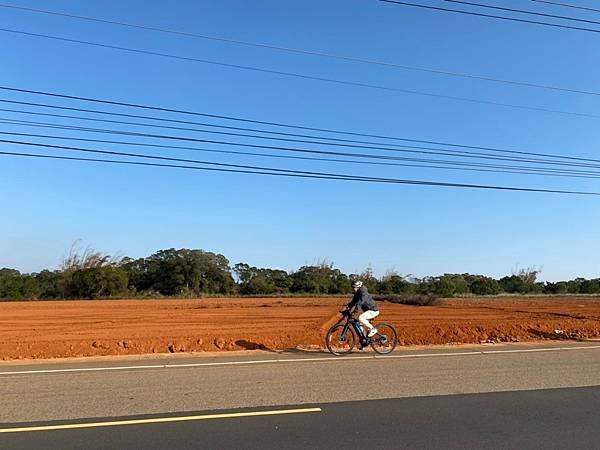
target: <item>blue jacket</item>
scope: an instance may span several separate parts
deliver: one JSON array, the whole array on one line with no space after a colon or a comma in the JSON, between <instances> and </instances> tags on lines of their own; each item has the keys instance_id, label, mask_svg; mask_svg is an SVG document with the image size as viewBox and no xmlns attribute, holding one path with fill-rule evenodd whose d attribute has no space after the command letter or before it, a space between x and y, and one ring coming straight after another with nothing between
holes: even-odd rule
<instances>
[{"instance_id":1,"label":"blue jacket","mask_svg":"<svg viewBox=\"0 0 600 450\"><path fill-rule=\"evenodd\" d=\"M362 308L363 311L367 311L370 310L374 311L378 311L377 305L372 297L368 292L367 288L363 285L354 295L352 301L346 306L351 310L354 306L358 310Z\"/></svg>"}]
</instances>

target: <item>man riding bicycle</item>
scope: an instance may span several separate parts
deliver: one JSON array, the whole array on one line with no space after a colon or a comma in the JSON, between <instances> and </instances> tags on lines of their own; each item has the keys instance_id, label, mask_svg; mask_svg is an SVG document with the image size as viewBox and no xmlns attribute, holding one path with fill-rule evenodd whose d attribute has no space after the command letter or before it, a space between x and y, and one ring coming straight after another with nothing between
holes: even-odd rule
<instances>
[{"instance_id":1,"label":"man riding bicycle","mask_svg":"<svg viewBox=\"0 0 600 450\"><path fill-rule=\"evenodd\" d=\"M362 309L363 312L358 317L359 322L369 330L367 335L369 338L374 336L378 331L369 321L379 315L379 310L373 298L368 292L367 288L363 285L362 281L357 280L353 282L352 286L354 295L352 299L345 308L350 311L354 308L357 310Z\"/></svg>"}]
</instances>

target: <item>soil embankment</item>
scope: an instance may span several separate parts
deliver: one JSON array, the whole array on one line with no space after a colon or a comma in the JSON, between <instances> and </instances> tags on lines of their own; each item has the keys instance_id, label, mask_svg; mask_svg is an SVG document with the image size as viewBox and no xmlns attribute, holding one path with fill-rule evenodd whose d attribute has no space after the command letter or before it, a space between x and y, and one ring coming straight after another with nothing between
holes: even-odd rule
<instances>
[{"instance_id":1,"label":"soil embankment","mask_svg":"<svg viewBox=\"0 0 600 450\"><path fill-rule=\"evenodd\" d=\"M252 349L280 350L322 348L325 332L337 319L343 300L328 298L289 298L235 299L161 300L53 301L0 303L0 360L136 354L217 351ZM439 305L422 307L381 302L381 321L391 322L397 327L401 345L453 344L491 342L518 342L554 339L582 339L600 338L600 299L587 297L455 299L445 300Z\"/></svg>"}]
</instances>

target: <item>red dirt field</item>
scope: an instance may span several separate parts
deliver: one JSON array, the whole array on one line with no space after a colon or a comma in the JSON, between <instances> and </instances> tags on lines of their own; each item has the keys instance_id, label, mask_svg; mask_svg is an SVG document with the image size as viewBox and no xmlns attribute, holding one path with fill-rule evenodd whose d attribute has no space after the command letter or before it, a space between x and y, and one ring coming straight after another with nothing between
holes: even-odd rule
<instances>
[{"instance_id":1,"label":"red dirt field","mask_svg":"<svg viewBox=\"0 0 600 450\"><path fill-rule=\"evenodd\" d=\"M113 355L190 352L207 352L252 349L281 350L322 348L326 331L339 317L338 312L345 299L321 298L237 299L161 300L46 301L0 303L0 360L31 359ZM600 298L588 297L448 299L437 306L411 306L380 302L381 316L377 318L397 326L401 345L457 344L491 342L514 342L567 339L585 340L600 337Z\"/></svg>"}]
</instances>

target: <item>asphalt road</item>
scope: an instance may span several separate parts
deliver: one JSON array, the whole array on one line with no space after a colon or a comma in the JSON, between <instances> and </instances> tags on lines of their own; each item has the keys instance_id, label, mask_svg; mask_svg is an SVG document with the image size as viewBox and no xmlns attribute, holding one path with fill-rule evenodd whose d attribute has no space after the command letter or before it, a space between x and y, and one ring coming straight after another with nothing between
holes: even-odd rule
<instances>
[{"instance_id":1,"label":"asphalt road","mask_svg":"<svg viewBox=\"0 0 600 450\"><path fill-rule=\"evenodd\" d=\"M84 449L105 448L165 449L176 448L338 448L345 445L379 448L599 448L600 344L586 343L548 347L501 346L401 351L390 356L374 358L371 353L338 358L325 354L250 354L245 356L199 357L32 364L0 364L0 448L4 450L36 448ZM317 411L257 416L256 412L290 409L321 408ZM61 428L108 421L110 426L65 429ZM235 408L236 417L205 417L207 413L220 415ZM31 432L30 426L62 427ZM144 422L124 425L123 419ZM19 432L2 432L16 428L27 428Z\"/></svg>"},{"instance_id":2,"label":"asphalt road","mask_svg":"<svg viewBox=\"0 0 600 450\"><path fill-rule=\"evenodd\" d=\"M597 449L600 441L600 387L426 397L320 404L321 411L298 414L220 419L68 430L37 431L6 434L0 434L0 442L3 449L149 449L325 449L362 447L378 449Z\"/></svg>"},{"instance_id":3,"label":"asphalt road","mask_svg":"<svg viewBox=\"0 0 600 450\"><path fill-rule=\"evenodd\" d=\"M600 385L600 346L587 344L584 349L580 346L568 346L569 350L513 347L503 348L464 348L447 351L400 352L391 357L374 358L362 355L339 358L326 355L265 355L231 359L215 358L173 359L103 364L55 364L48 366L0 365L0 423L31 422L170 413L175 412L296 405L393 398L589 386Z\"/></svg>"}]
</instances>

